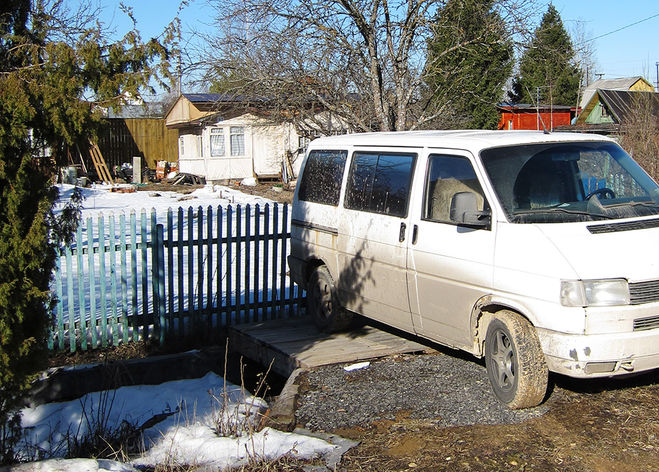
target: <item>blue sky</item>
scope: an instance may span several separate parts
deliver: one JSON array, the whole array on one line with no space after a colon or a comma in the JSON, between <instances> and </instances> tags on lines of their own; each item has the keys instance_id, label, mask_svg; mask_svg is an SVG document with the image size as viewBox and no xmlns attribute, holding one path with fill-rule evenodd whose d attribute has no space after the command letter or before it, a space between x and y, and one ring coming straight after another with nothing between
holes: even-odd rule
<instances>
[{"instance_id":1,"label":"blue sky","mask_svg":"<svg viewBox=\"0 0 659 472\"><path fill-rule=\"evenodd\" d=\"M559 12L568 31L572 32L577 22L581 22L586 38L597 38L592 41L596 63L595 72L602 74L604 78L643 76L653 84L657 81L656 62L659 62L659 0L553 0L553 4ZM158 34L176 15L180 0L124 0L124 4L131 6L144 39ZM181 15L185 31L196 25L203 29L208 29L213 18L204 0L191 0ZM92 0L102 6L101 20L115 27L117 34L124 34L130 25L126 17L119 9L117 0ZM539 9L537 17L539 21L549 2L538 1ZM68 0L72 7L77 4L77 0Z\"/></svg>"}]
</instances>

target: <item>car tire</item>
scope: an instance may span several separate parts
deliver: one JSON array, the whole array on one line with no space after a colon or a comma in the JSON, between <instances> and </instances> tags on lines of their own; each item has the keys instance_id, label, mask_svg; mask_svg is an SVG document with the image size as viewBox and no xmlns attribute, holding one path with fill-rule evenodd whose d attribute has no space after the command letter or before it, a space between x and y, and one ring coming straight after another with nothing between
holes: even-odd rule
<instances>
[{"instance_id":1,"label":"car tire","mask_svg":"<svg viewBox=\"0 0 659 472\"><path fill-rule=\"evenodd\" d=\"M350 326L353 318L353 314L341 306L337 296L335 283L327 267L323 265L315 269L309 278L307 298L307 309L319 330L326 332L334 332L344 330Z\"/></svg>"},{"instance_id":2,"label":"car tire","mask_svg":"<svg viewBox=\"0 0 659 472\"><path fill-rule=\"evenodd\" d=\"M547 391L548 379L548 370L544 355L535 329L524 317L512 311L504 310L496 313L495 317L488 326L485 343L485 360L488 376L494 392L498 399L512 409L519 409L537 406L544 400Z\"/></svg>"}]
</instances>

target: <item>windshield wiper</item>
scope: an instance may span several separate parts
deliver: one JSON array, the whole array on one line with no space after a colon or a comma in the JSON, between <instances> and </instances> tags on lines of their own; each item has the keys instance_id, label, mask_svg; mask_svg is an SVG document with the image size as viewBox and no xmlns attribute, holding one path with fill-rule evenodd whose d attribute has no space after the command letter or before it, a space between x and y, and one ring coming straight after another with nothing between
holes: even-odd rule
<instances>
[{"instance_id":1,"label":"windshield wiper","mask_svg":"<svg viewBox=\"0 0 659 472\"><path fill-rule=\"evenodd\" d=\"M659 203L652 201L642 202L630 201L628 202L622 202L609 205L606 205L607 208L614 208L624 206L642 206L655 208L659 209Z\"/></svg>"},{"instance_id":2,"label":"windshield wiper","mask_svg":"<svg viewBox=\"0 0 659 472\"><path fill-rule=\"evenodd\" d=\"M534 209L526 210L518 210L513 212L513 216L537 214L558 212L575 215L595 217L605 219L615 219L618 217L608 215L601 213L595 213L586 211L574 210L558 207L547 207L545 208Z\"/></svg>"}]
</instances>

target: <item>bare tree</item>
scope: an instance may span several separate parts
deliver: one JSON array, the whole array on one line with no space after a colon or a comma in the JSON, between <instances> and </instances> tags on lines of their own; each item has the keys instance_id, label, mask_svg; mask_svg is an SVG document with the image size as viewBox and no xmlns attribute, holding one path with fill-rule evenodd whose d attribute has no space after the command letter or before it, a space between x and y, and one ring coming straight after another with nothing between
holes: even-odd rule
<instances>
[{"instance_id":1,"label":"bare tree","mask_svg":"<svg viewBox=\"0 0 659 472\"><path fill-rule=\"evenodd\" d=\"M657 160L659 156L659 98L654 92L636 92L634 96L629 112L621 123L620 130L620 143L645 170L657 181L659 180L659 164Z\"/></svg>"},{"instance_id":2,"label":"bare tree","mask_svg":"<svg viewBox=\"0 0 659 472\"><path fill-rule=\"evenodd\" d=\"M587 36L593 36L586 31L584 22L578 19L574 24L570 30L570 35L574 44L575 57L575 61L580 73L580 77L579 92L576 106L579 106L579 102L586 87L592 82L595 75L597 64L593 40L587 40Z\"/></svg>"},{"instance_id":3,"label":"bare tree","mask_svg":"<svg viewBox=\"0 0 659 472\"><path fill-rule=\"evenodd\" d=\"M435 27L445 0L234 0L213 3L217 14L218 33L206 39L207 48L202 63L207 83L213 83L215 91L259 99L267 102L272 115L296 120L301 127L306 125L326 133L339 123L354 130L400 130L417 128L444 112L446 101L433 100L423 89L425 73L435 66L427 61L427 42ZM533 0L497 0L495 7L505 22L512 36L529 14ZM470 38L453 43L443 54L468 46L481 38ZM456 93L462 93L459 84L455 84Z\"/></svg>"}]
</instances>

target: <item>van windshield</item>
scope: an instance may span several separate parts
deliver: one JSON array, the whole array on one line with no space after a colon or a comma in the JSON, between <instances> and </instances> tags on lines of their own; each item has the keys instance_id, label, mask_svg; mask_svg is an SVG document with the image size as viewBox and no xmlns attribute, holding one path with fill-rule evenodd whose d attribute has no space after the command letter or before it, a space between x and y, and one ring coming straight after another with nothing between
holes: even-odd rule
<instances>
[{"instance_id":1,"label":"van windshield","mask_svg":"<svg viewBox=\"0 0 659 472\"><path fill-rule=\"evenodd\" d=\"M481 151L481 158L489 178L510 222L517 223L553 223L626 218L659 214L659 187L623 149L611 142L562 142L492 148Z\"/></svg>"}]
</instances>

